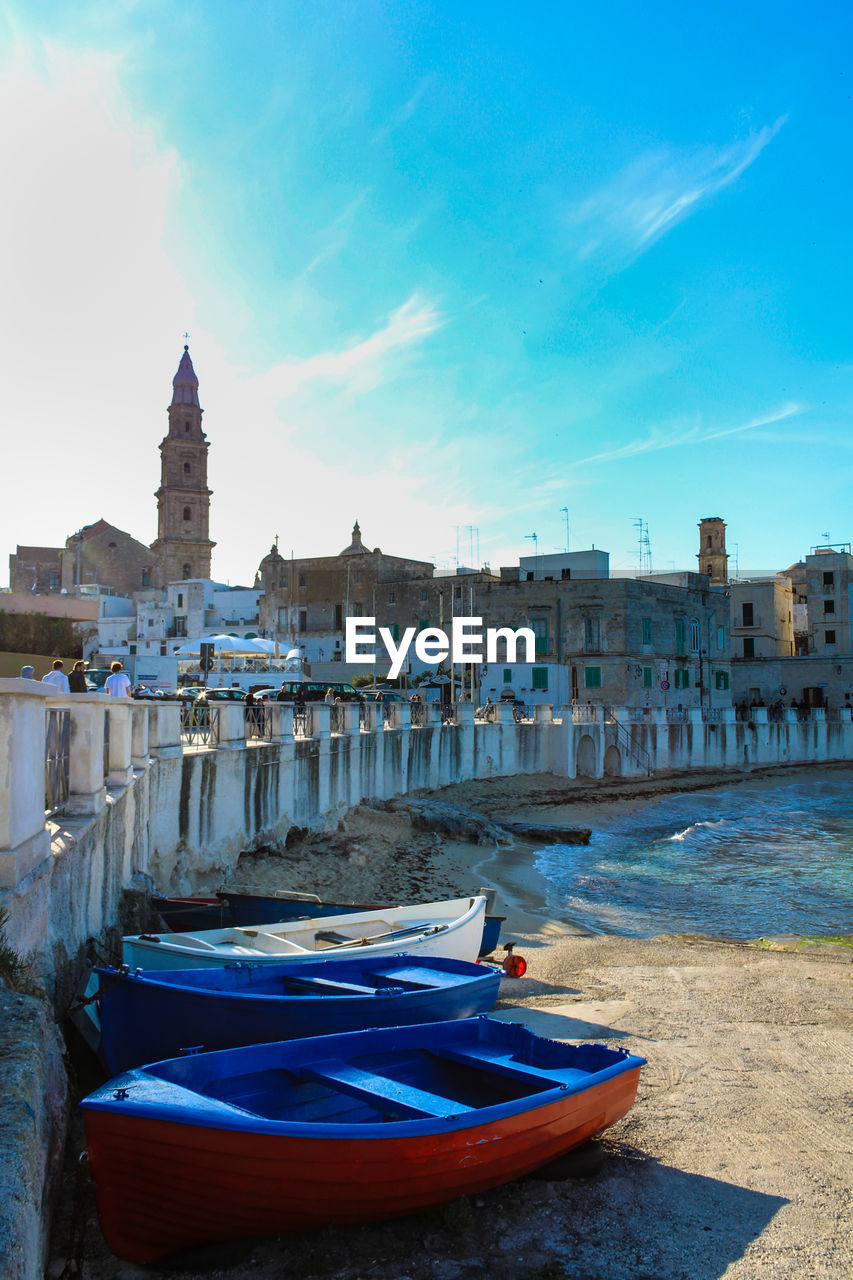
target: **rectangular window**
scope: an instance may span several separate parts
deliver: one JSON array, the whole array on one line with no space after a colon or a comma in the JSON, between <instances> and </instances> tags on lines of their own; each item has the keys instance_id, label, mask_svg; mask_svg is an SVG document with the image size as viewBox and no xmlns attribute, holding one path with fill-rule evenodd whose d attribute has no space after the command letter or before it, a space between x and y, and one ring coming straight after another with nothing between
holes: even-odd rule
<instances>
[{"instance_id":1,"label":"rectangular window","mask_svg":"<svg viewBox=\"0 0 853 1280\"><path fill-rule=\"evenodd\" d=\"M185 616L176 616L174 619L174 633L176 637L186 637L187 633L187 620Z\"/></svg>"},{"instance_id":2,"label":"rectangular window","mask_svg":"<svg viewBox=\"0 0 853 1280\"><path fill-rule=\"evenodd\" d=\"M536 618L531 620L535 638L535 647L536 653L547 652L549 644L548 629L548 618Z\"/></svg>"},{"instance_id":3,"label":"rectangular window","mask_svg":"<svg viewBox=\"0 0 853 1280\"><path fill-rule=\"evenodd\" d=\"M428 598L428 593L427 589L422 589L420 595L420 599L425 602Z\"/></svg>"},{"instance_id":4,"label":"rectangular window","mask_svg":"<svg viewBox=\"0 0 853 1280\"><path fill-rule=\"evenodd\" d=\"M642 645L652 645L652 618L642 618Z\"/></svg>"},{"instance_id":5,"label":"rectangular window","mask_svg":"<svg viewBox=\"0 0 853 1280\"><path fill-rule=\"evenodd\" d=\"M726 646L725 639L725 626L717 626L717 649L719 652L723 652Z\"/></svg>"},{"instance_id":6,"label":"rectangular window","mask_svg":"<svg viewBox=\"0 0 853 1280\"><path fill-rule=\"evenodd\" d=\"M548 667L532 667L532 690L547 690L548 686Z\"/></svg>"},{"instance_id":7,"label":"rectangular window","mask_svg":"<svg viewBox=\"0 0 853 1280\"><path fill-rule=\"evenodd\" d=\"M178 593L177 598L177 607L182 609L183 605L183 593Z\"/></svg>"},{"instance_id":8,"label":"rectangular window","mask_svg":"<svg viewBox=\"0 0 853 1280\"><path fill-rule=\"evenodd\" d=\"M391 623L390 629L394 642L397 643L399 642L399 623Z\"/></svg>"},{"instance_id":9,"label":"rectangular window","mask_svg":"<svg viewBox=\"0 0 853 1280\"><path fill-rule=\"evenodd\" d=\"M584 673L584 682L585 688L602 688L602 675L600 667L586 667Z\"/></svg>"},{"instance_id":10,"label":"rectangular window","mask_svg":"<svg viewBox=\"0 0 853 1280\"><path fill-rule=\"evenodd\" d=\"M304 573L299 575L298 583L299 587L304 588L306 585L306 579Z\"/></svg>"},{"instance_id":11,"label":"rectangular window","mask_svg":"<svg viewBox=\"0 0 853 1280\"><path fill-rule=\"evenodd\" d=\"M677 655L684 655L686 652L686 622L682 619L675 619L675 650Z\"/></svg>"},{"instance_id":12,"label":"rectangular window","mask_svg":"<svg viewBox=\"0 0 853 1280\"><path fill-rule=\"evenodd\" d=\"M753 637L743 638L743 658L754 658L755 654L755 643Z\"/></svg>"},{"instance_id":13,"label":"rectangular window","mask_svg":"<svg viewBox=\"0 0 853 1280\"><path fill-rule=\"evenodd\" d=\"M835 603L833 597L828 599L824 599L823 604L823 609L824 615L834 615L835 611Z\"/></svg>"},{"instance_id":14,"label":"rectangular window","mask_svg":"<svg viewBox=\"0 0 853 1280\"><path fill-rule=\"evenodd\" d=\"M690 628L691 644L691 652L699 652L700 644L700 634L698 621L694 619L695 620L691 620Z\"/></svg>"},{"instance_id":15,"label":"rectangular window","mask_svg":"<svg viewBox=\"0 0 853 1280\"><path fill-rule=\"evenodd\" d=\"M512 674L511 669L506 668L503 672L503 684L512 684Z\"/></svg>"},{"instance_id":16,"label":"rectangular window","mask_svg":"<svg viewBox=\"0 0 853 1280\"><path fill-rule=\"evenodd\" d=\"M343 606L337 603L334 607L335 616L334 619L334 629L339 631L343 629Z\"/></svg>"},{"instance_id":17,"label":"rectangular window","mask_svg":"<svg viewBox=\"0 0 853 1280\"><path fill-rule=\"evenodd\" d=\"M834 573L829 571L823 571L823 586L831 588L834 587Z\"/></svg>"},{"instance_id":18,"label":"rectangular window","mask_svg":"<svg viewBox=\"0 0 853 1280\"><path fill-rule=\"evenodd\" d=\"M825 644L830 645L835 645L836 641L836 634L835 630L826 630L825 635Z\"/></svg>"},{"instance_id":19,"label":"rectangular window","mask_svg":"<svg viewBox=\"0 0 853 1280\"><path fill-rule=\"evenodd\" d=\"M298 629L300 633L307 633L307 610L299 610L298 623Z\"/></svg>"},{"instance_id":20,"label":"rectangular window","mask_svg":"<svg viewBox=\"0 0 853 1280\"><path fill-rule=\"evenodd\" d=\"M389 591L387 597L387 602L390 606L396 604L396 593L392 591Z\"/></svg>"},{"instance_id":21,"label":"rectangular window","mask_svg":"<svg viewBox=\"0 0 853 1280\"><path fill-rule=\"evenodd\" d=\"M753 603L749 602L744 602L742 605L742 625L745 627L752 627L754 624L754 610Z\"/></svg>"},{"instance_id":22,"label":"rectangular window","mask_svg":"<svg viewBox=\"0 0 853 1280\"><path fill-rule=\"evenodd\" d=\"M728 690L729 686L729 676L727 672L723 671L717 671L715 677L716 689L720 691Z\"/></svg>"},{"instance_id":23,"label":"rectangular window","mask_svg":"<svg viewBox=\"0 0 853 1280\"><path fill-rule=\"evenodd\" d=\"M600 652L600 619L596 617L587 617L584 622L585 640L585 650L588 652Z\"/></svg>"},{"instance_id":24,"label":"rectangular window","mask_svg":"<svg viewBox=\"0 0 853 1280\"><path fill-rule=\"evenodd\" d=\"M653 683L652 678L652 667L643 667L643 688L651 688Z\"/></svg>"},{"instance_id":25,"label":"rectangular window","mask_svg":"<svg viewBox=\"0 0 853 1280\"><path fill-rule=\"evenodd\" d=\"M674 674L674 685L676 689L686 689L690 687L690 674L688 669L684 668L676 668Z\"/></svg>"},{"instance_id":26,"label":"rectangular window","mask_svg":"<svg viewBox=\"0 0 853 1280\"><path fill-rule=\"evenodd\" d=\"M430 627L429 619L423 618L418 620L418 632L422 631Z\"/></svg>"}]
</instances>

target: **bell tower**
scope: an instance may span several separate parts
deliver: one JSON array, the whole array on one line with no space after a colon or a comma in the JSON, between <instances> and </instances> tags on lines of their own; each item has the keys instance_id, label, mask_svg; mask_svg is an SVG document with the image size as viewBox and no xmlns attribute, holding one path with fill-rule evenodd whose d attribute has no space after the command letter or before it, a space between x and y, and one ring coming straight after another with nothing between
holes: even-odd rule
<instances>
[{"instance_id":1,"label":"bell tower","mask_svg":"<svg viewBox=\"0 0 853 1280\"><path fill-rule=\"evenodd\" d=\"M723 585L728 582L727 559L725 536L726 524L720 517L702 519L699 523L700 537L700 549L697 555L699 572L708 575L712 585Z\"/></svg>"},{"instance_id":2,"label":"bell tower","mask_svg":"<svg viewBox=\"0 0 853 1280\"><path fill-rule=\"evenodd\" d=\"M211 491L207 486L207 456L209 444L202 428L202 410L199 403L198 382L186 344L173 383L173 395L168 411L168 433L159 446L161 454L161 482L155 496L158 502L158 537L151 547L159 559L161 584L188 578L209 578L211 574L211 553L215 543L209 539L209 519Z\"/></svg>"}]
</instances>

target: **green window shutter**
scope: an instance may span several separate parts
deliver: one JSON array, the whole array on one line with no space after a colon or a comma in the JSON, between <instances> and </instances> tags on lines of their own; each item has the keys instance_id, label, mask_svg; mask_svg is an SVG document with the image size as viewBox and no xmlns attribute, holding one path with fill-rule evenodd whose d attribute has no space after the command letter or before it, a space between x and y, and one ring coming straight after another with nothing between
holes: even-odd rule
<instances>
[{"instance_id":1,"label":"green window shutter","mask_svg":"<svg viewBox=\"0 0 853 1280\"><path fill-rule=\"evenodd\" d=\"M512 674L511 669L504 669L503 674L503 684L512 684Z\"/></svg>"},{"instance_id":2,"label":"green window shutter","mask_svg":"<svg viewBox=\"0 0 853 1280\"><path fill-rule=\"evenodd\" d=\"M534 667L532 670L532 689L547 690L548 686L548 671L547 667Z\"/></svg>"},{"instance_id":3,"label":"green window shutter","mask_svg":"<svg viewBox=\"0 0 853 1280\"><path fill-rule=\"evenodd\" d=\"M390 629L395 643L399 643L399 624L395 622L391 624L391 628Z\"/></svg>"},{"instance_id":4,"label":"green window shutter","mask_svg":"<svg viewBox=\"0 0 853 1280\"><path fill-rule=\"evenodd\" d=\"M652 688L652 667L643 667L643 688Z\"/></svg>"},{"instance_id":5,"label":"green window shutter","mask_svg":"<svg viewBox=\"0 0 853 1280\"><path fill-rule=\"evenodd\" d=\"M601 667L586 667L584 674L584 682L586 688L600 688L602 685Z\"/></svg>"},{"instance_id":6,"label":"green window shutter","mask_svg":"<svg viewBox=\"0 0 853 1280\"><path fill-rule=\"evenodd\" d=\"M717 690L727 690L729 687L729 676L727 672L723 671L718 671L716 674L716 686Z\"/></svg>"},{"instance_id":7,"label":"green window shutter","mask_svg":"<svg viewBox=\"0 0 853 1280\"><path fill-rule=\"evenodd\" d=\"M648 618L642 618L642 642L644 645L648 644L648 645L652 644L652 619Z\"/></svg>"},{"instance_id":8,"label":"green window shutter","mask_svg":"<svg viewBox=\"0 0 853 1280\"><path fill-rule=\"evenodd\" d=\"M419 619L418 626L418 632L422 631L428 628L430 624L428 619Z\"/></svg>"},{"instance_id":9,"label":"green window shutter","mask_svg":"<svg viewBox=\"0 0 853 1280\"><path fill-rule=\"evenodd\" d=\"M686 622L682 619L676 619L675 624L675 640L676 654L683 655L686 651Z\"/></svg>"}]
</instances>

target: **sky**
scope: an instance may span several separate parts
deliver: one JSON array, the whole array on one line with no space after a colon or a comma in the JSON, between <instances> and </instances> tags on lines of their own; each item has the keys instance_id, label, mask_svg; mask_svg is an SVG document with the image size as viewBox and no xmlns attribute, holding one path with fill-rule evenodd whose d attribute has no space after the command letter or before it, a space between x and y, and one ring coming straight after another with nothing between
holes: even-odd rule
<instances>
[{"instance_id":1,"label":"sky","mask_svg":"<svg viewBox=\"0 0 853 1280\"><path fill-rule=\"evenodd\" d=\"M842 4L675 5L324 0L0 2L0 432L0 585L15 544L54 545L101 516L147 543L155 538L160 441L186 331L208 434L215 578L247 584L277 535L284 556L330 555L346 546L357 518L367 545L451 568L457 563L511 564L528 554L594 547L610 551L612 570L638 567L638 519L647 523L654 571L695 568L700 518L721 515L739 571L782 569L820 544L852 539L851 164L853 10Z\"/></svg>"}]
</instances>

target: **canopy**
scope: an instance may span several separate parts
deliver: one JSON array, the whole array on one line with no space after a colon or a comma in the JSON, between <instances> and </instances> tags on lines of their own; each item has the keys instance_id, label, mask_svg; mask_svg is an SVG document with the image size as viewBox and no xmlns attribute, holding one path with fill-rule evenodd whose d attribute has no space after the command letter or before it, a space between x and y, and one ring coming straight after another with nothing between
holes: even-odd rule
<instances>
[{"instance_id":1,"label":"canopy","mask_svg":"<svg viewBox=\"0 0 853 1280\"><path fill-rule=\"evenodd\" d=\"M254 654L268 653L263 641L221 634L202 638L198 640L190 641L174 651L177 656L200 656L200 643L211 644L217 653Z\"/></svg>"}]
</instances>

